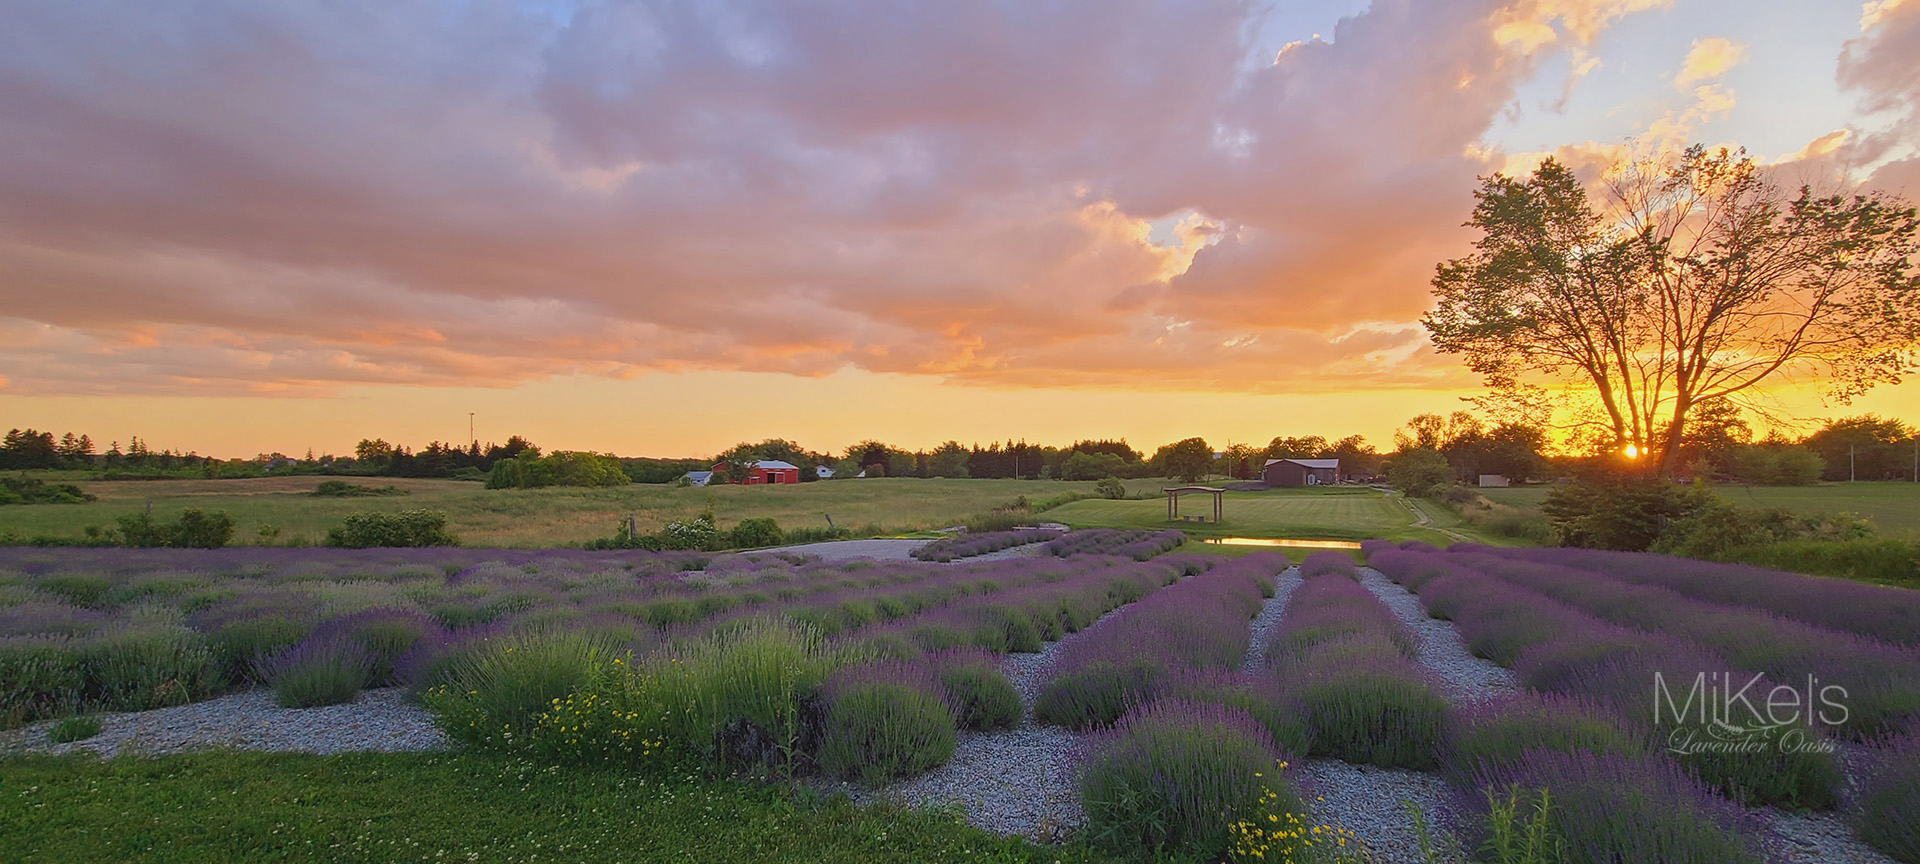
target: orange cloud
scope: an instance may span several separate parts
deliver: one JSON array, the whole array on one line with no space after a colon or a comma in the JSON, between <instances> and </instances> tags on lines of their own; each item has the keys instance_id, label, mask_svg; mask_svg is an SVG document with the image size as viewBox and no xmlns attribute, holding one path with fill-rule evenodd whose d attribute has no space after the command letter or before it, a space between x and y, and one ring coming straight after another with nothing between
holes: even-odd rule
<instances>
[{"instance_id":1,"label":"orange cloud","mask_svg":"<svg viewBox=\"0 0 1920 864\"><path fill-rule=\"evenodd\" d=\"M1694 40L1681 70L1675 78L1675 86L1682 88L1699 82L1717 78L1746 59L1746 45L1718 37Z\"/></svg>"}]
</instances>

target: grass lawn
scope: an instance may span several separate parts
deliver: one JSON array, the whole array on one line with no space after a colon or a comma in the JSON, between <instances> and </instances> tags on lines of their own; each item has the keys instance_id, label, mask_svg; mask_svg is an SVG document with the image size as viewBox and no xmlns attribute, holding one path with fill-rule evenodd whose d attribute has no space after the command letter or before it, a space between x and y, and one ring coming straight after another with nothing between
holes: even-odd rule
<instances>
[{"instance_id":1,"label":"grass lawn","mask_svg":"<svg viewBox=\"0 0 1920 864\"><path fill-rule=\"evenodd\" d=\"M0 532L15 531L24 536L80 536L85 525L112 526L115 516L139 513L151 499L156 518L171 519L187 507L226 511L236 519L235 544L318 542L349 513L423 508L447 512L450 529L469 546L512 547L577 546L589 539L610 536L631 512L642 531L654 531L669 521L691 519L711 505L722 528L748 517L772 517L783 527L826 527L828 515L836 525L870 533L893 533L948 526L1023 496L1038 499L1069 492L1093 493L1093 482L889 478L816 482L785 486L682 487L639 484L614 488L553 488L526 490L488 490L473 482L395 478L337 478L312 476L224 480L83 481L76 484L100 499L89 504L0 506ZM307 493L329 478L373 486L398 486L409 494L389 497L316 498ZM1131 491L1158 489L1164 480L1127 480ZM262 526L279 530L271 541L261 539Z\"/></svg>"},{"instance_id":2,"label":"grass lawn","mask_svg":"<svg viewBox=\"0 0 1920 864\"><path fill-rule=\"evenodd\" d=\"M603 770L539 768L524 762L470 754L353 754L334 756L217 752L160 758L10 757L0 761L0 857L13 862L263 862L278 861L579 862L1090 862L1104 859L1078 846L1042 847L989 835L936 811L869 809L784 788L700 779L651 779Z\"/></svg>"},{"instance_id":3,"label":"grass lawn","mask_svg":"<svg viewBox=\"0 0 1920 864\"><path fill-rule=\"evenodd\" d=\"M1920 484L1908 482L1863 482L1859 483L1827 483L1802 487L1761 487L1719 486L1715 490L1723 499L1742 506L1757 507L1783 507L1801 514L1851 512L1870 519L1880 536L1899 539L1920 540ZM1547 494L1548 486L1478 490L1491 500L1536 513Z\"/></svg>"},{"instance_id":4,"label":"grass lawn","mask_svg":"<svg viewBox=\"0 0 1920 864\"><path fill-rule=\"evenodd\" d=\"M1367 539L1422 540L1442 546L1460 538L1447 535L1448 530L1479 542L1513 542L1483 536L1449 510L1423 502L1423 508L1432 520L1433 528L1415 527L1415 516L1403 501L1367 487L1276 488L1257 492L1227 492L1223 499L1223 523L1170 523L1200 538L1223 536L1357 541ZM1156 529L1168 527L1164 496L1146 500L1082 500L1047 511L1047 517L1075 527ZM1181 513L1211 513L1209 495L1189 495L1182 499Z\"/></svg>"}]
</instances>

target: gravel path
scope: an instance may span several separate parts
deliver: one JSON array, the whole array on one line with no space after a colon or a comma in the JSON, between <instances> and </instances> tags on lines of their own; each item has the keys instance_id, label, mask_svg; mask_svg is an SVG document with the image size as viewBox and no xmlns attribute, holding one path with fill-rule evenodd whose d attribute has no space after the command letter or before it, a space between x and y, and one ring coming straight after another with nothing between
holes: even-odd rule
<instances>
[{"instance_id":1,"label":"gravel path","mask_svg":"<svg viewBox=\"0 0 1920 864\"><path fill-rule=\"evenodd\" d=\"M1381 864L1423 864L1412 815L1403 802L1412 802L1422 813L1434 842L1438 843L1443 830L1436 826L1449 795L1445 781L1435 774L1346 763L1330 759L1309 759L1289 769L1297 771L1316 821L1352 831L1371 853L1369 860Z\"/></svg>"},{"instance_id":2,"label":"gravel path","mask_svg":"<svg viewBox=\"0 0 1920 864\"><path fill-rule=\"evenodd\" d=\"M269 689L256 689L184 706L102 716L102 733L84 741L56 745L45 739L53 721L37 723L0 737L0 747L44 753L62 753L82 749L108 756L125 753L160 755L214 747L327 754L357 751L401 752L446 748L447 741L423 710L406 700L403 687L363 691L350 703L306 709L288 709L277 706Z\"/></svg>"},{"instance_id":3,"label":"gravel path","mask_svg":"<svg viewBox=\"0 0 1920 864\"><path fill-rule=\"evenodd\" d=\"M912 561L910 552L933 541L929 539L862 539L822 542L779 547L742 553L748 555L783 553L793 553L815 556L826 562L838 562L862 559L889 561Z\"/></svg>"},{"instance_id":4,"label":"gravel path","mask_svg":"<svg viewBox=\"0 0 1920 864\"><path fill-rule=\"evenodd\" d=\"M970 824L1002 835L1017 835L1043 842L1056 841L1084 823L1085 816L1078 799L1076 784L1077 769L1088 735L1034 723L1032 706L1065 648L1086 630L1045 645L1040 653L1008 653L1001 667L1021 699L1024 716L1016 729L983 733L962 733L952 758L942 767L875 792L853 788L842 789L857 801L867 803L881 798L909 805L947 805L959 807Z\"/></svg>"},{"instance_id":5,"label":"gravel path","mask_svg":"<svg viewBox=\"0 0 1920 864\"><path fill-rule=\"evenodd\" d=\"M1400 620L1405 629L1415 637L1418 648L1418 661L1437 676L1451 702L1459 704L1481 701L1517 692L1520 687L1512 671L1470 653L1452 623L1431 618L1418 597L1372 568L1362 567L1362 584L1389 608Z\"/></svg>"},{"instance_id":6,"label":"gravel path","mask_svg":"<svg viewBox=\"0 0 1920 864\"><path fill-rule=\"evenodd\" d=\"M1257 672L1265 670L1267 663L1267 645L1271 632L1280 622L1291 594L1303 580L1296 565L1284 571L1276 577L1274 596L1266 601L1261 611L1250 624L1250 643L1240 668L1245 672Z\"/></svg>"}]
</instances>

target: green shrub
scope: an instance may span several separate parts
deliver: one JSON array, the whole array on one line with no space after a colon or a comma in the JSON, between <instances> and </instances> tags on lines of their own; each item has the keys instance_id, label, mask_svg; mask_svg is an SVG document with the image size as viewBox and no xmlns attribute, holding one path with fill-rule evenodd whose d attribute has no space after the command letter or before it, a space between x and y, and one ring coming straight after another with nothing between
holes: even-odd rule
<instances>
[{"instance_id":1,"label":"green shrub","mask_svg":"<svg viewBox=\"0 0 1920 864\"><path fill-rule=\"evenodd\" d=\"M218 665L203 636L184 627L160 624L139 624L105 631L80 644L80 661L87 675L91 698L103 707L114 710L135 711L185 704L211 695L221 677Z\"/></svg>"},{"instance_id":2,"label":"green shrub","mask_svg":"<svg viewBox=\"0 0 1920 864\"><path fill-rule=\"evenodd\" d=\"M228 623L207 634L206 638L225 679L235 684L257 679L257 662L268 656L297 644L315 629L312 621L304 616L269 613Z\"/></svg>"},{"instance_id":3,"label":"green shrub","mask_svg":"<svg viewBox=\"0 0 1920 864\"><path fill-rule=\"evenodd\" d=\"M1422 681L1391 667L1374 669L1346 667L1335 663L1325 663L1326 674L1307 674L1298 683L1298 693L1306 713L1314 753L1356 763L1417 770L1433 770L1447 715L1447 702Z\"/></svg>"},{"instance_id":4,"label":"green shrub","mask_svg":"<svg viewBox=\"0 0 1920 864\"><path fill-rule=\"evenodd\" d=\"M1123 663L1100 660L1091 661L1080 667L1060 670L1048 683L1035 701L1034 717L1040 723L1080 730L1113 724L1129 710L1151 697L1161 676L1161 665L1154 660L1145 658Z\"/></svg>"},{"instance_id":5,"label":"green shrub","mask_svg":"<svg viewBox=\"0 0 1920 864\"><path fill-rule=\"evenodd\" d=\"M554 701L536 720L526 742L533 759L548 764L604 765L625 769L656 770L674 765L673 752L667 745L670 709L665 702L657 679L635 669L621 656L604 663L589 668L587 679L575 692Z\"/></svg>"},{"instance_id":6,"label":"green shrub","mask_svg":"<svg viewBox=\"0 0 1920 864\"><path fill-rule=\"evenodd\" d=\"M97 607L105 595L113 586L113 581L103 574L95 573L60 573L41 578L37 586L40 590L57 595L75 606Z\"/></svg>"},{"instance_id":7,"label":"green shrub","mask_svg":"<svg viewBox=\"0 0 1920 864\"><path fill-rule=\"evenodd\" d=\"M78 504L97 500L95 496L84 492L73 484L49 484L39 479L22 477L18 478L0 478L0 505L17 504Z\"/></svg>"},{"instance_id":8,"label":"green shrub","mask_svg":"<svg viewBox=\"0 0 1920 864\"><path fill-rule=\"evenodd\" d=\"M74 643L65 635L0 637L0 728L12 728L78 705L86 685L86 676Z\"/></svg>"},{"instance_id":9,"label":"green shrub","mask_svg":"<svg viewBox=\"0 0 1920 864\"><path fill-rule=\"evenodd\" d=\"M49 729L47 737L50 742L57 744L76 742L97 736L102 730L102 721L98 716L90 715L69 716L58 721Z\"/></svg>"},{"instance_id":10,"label":"green shrub","mask_svg":"<svg viewBox=\"0 0 1920 864\"><path fill-rule=\"evenodd\" d=\"M231 540L234 529L234 520L224 511L204 512L193 507L182 511L181 516L174 522L158 522L147 513L120 516L116 519L122 544L130 547L221 548Z\"/></svg>"},{"instance_id":11,"label":"green shrub","mask_svg":"<svg viewBox=\"0 0 1920 864\"><path fill-rule=\"evenodd\" d=\"M1104 499L1117 500L1124 499L1126 495L1126 489L1120 478L1109 476L1098 481L1095 485L1095 493Z\"/></svg>"},{"instance_id":12,"label":"green shrub","mask_svg":"<svg viewBox=\"0 0 1920 864\"><path fill-rule=\"evenodd\" d=\"M261 662L261 677L273 688L277 703L285 708L307 708L351 702L370 678L372 658L366 647L347 634L336 631L312 638L267 658Z\"/></svg>"},{"instance_id":13,"label":"green shrub","mask_svg":"<svg viewBox=\"0 0 1920 864\"><path fill-rule=\"evenodd\" d=\"M1385 469L1389 483L1409 497L1425 497L1436 488L1452 482L1455 478L1454 471L1444 456L1435 451L1427 449L1413 449L1394 456Z\"/></svg>"},{"instance_id":14,"label":"green shrub","mask_svg":"<svg viewBox=\"0 0 1920 864\"><path fill-rule=\"evenodd\" d=\"M783 542L783 532L773 518L757 517L740 520L728 533L728 545L737 548L753 548L777 546Z\"/></svg>"},{"instance_id":15,"label":"green shrub","mask_svg":"<svg viewBox=\"0 0 1920 864\"><path fill-rule=\"evenodd\" d=\"M338 480L322 481L311 494L317 497L364 497L408 495L408 491L392 485L377 487L351 483Z\"/></svg>"},{"instance_id":16,"label":"green shrub","mask_svg":"<svg viewBox=\"0 0 1920 864\"><path fill-rule=\"evenodd\" d=\"M849 667L836 673L827 687L825 729L820 748L820 765L827 773L875 786L891 779L915 775L942 764L952 756L956 742L954 721L939 693L939 684L918 664L884 663Z\"/></svg>"},{"instance_id":17,"label":"green shrub","mask_svg":"<svg viewBox=\"0 0 1920 864\"><path fill-rule=\"evenodd\" d=\"M1080 780L1080 796L1086 812L1086 834L1093 843L1127 856L1181 857L1211 861L1224 857L1234 836L1233 824L1256 814L1304 818L1307 812L1296 791L1283 781L1270 738L1260 725L1242 712L1176 701L1164 701L1130 712L1087 759Z\"/></svg>"},{"instance_id":18,"label":"green shrub","mask_svg":"<svg viewBox=\"0 0 1920 864\"><path fill-rule=\"evenodd\" d=\"M613 660L616 651L605 637L565 630L523 632L481 642L452 653L441 675L446 683L423 694L423 702L449 737L470 746L495 749L523 747L536 721L556 703L587 682L594 669Z\"/></svg>"},{"instance_id":19,"label":"green shrub","mask_svg":"<svg viewBox=\"0 0 1920 864\"><path fill-rule=\"evenodd\" d=\"M446 530L447 515L439 511L412 509L393 513L371 512L349 514L342 525L329 531L325 541L326 546L350 548L449 546L459 545L458 539Z\"/></svg>"},{"instance_id":20,"label":"green shrub","mask_svg":"<svg viewBox=\"0 0 1920 864\"><path fill-rule=\"evenodd\" d=\"M927 659L936 671L942 691L956 723L961 728L978 731L1011 728L1019 723L1023 710L1018 693L1002 672L993 665L985 652L957 651L933 655Z\"/></svg>"},{"instance_id":21,"label":"green shrub","mask_svg":"<svg viewBox=\"0 0 1920 864\"><path fill-rule=\"evenodd\" d=\"M684 748L690 757L722 770L793 769L795 760L817 745L817 730L811 726L819 694L829 672L842 664L843 651L827 646L816 629L787 621L755 618L737 622L683 645L669 655L652 659L642 671L658 679L665 704L677 706L668 729L669 745Z\"/></svg>"},{"instance_id":22,"label":"green shrub","mask_svg":"<svg viewBox=\"0 0 1920 864\"><path fill-rule=\"evenodd\" d=\"M1644 551L1651 547L1670 524L1693 516L1714 501L1712 493L1703 486L1683 486L1656 475L1622 477L1606 477L1561 485L1550 491L1542 507L1551 522L1559 545L1625 551Z\"/></svg>"},{"instance_id":23,"label":"green shrub","mask_svg":"<svg viewBox=\"0 0 1920 864\"><path fill-rule=\"evenodd\" d=\"M1893 539L1857 539L1844 541L1818 540L1792 540L1732 550L1721 559L1784 570L1920 588L1920 544Z\"/></svg>"}]
</instances>

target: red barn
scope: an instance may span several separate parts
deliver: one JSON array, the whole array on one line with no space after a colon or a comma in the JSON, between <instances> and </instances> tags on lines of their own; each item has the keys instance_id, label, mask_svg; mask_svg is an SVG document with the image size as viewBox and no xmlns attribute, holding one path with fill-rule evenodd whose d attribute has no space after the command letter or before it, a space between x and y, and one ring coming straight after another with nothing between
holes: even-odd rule
<instances>
[{"instance_id":1,"label":"red barn","mask_svg":"<svg viewBox=\"0 0 1920 864\"><path fill-rule=\"evenodd\" d=\"M756 463L744 481L744 485L796 484L800 482L798 467L787 462L774 460L761 460ZM714 465L712 470L717 473L725 473L728 467L722 463Z\"/></svg>"}]
</instances>

